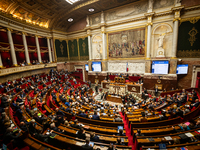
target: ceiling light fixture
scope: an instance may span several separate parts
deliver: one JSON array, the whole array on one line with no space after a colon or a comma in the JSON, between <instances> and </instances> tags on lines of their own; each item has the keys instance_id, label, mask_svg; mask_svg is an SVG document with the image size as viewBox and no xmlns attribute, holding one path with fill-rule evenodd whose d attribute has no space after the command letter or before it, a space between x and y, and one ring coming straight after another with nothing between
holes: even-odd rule
<instances>
[{"instance_id":1,"label":"ceiling light fixture","mask_svg":"<svg viewBox=\"0 0 200 150\"><path fill-rule=\"evenodd\" d=\"M65 1L72 5L77 2L81 0L67 0Z\"/></svg>"},{"instance_id":2,"label":"ceiling light fixture","mask_svg":"<svg viewBox=\"0 0 200 150\"><path fill-rule=\"evenodd\" d=\"M69 18L68 21L68 22L72 22L73 20L73 18Z\"/></svg>"},{"instance_id":3,"label":"ceiling light fixture","mask_svg":"<svg viewBox=\"0 0 200 150\"><path fill-rule=\"evenodd\" d=\"M87 10L90 12L93 12L94 10L95 9L91 8Z\"/></svg>"}]
</instances>

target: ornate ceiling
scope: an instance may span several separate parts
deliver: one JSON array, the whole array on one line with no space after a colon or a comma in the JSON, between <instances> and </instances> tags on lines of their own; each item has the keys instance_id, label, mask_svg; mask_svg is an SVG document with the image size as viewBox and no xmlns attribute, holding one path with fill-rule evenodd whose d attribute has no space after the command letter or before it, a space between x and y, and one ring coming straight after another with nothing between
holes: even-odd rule
<instances>
[{"instance_id":1,"label":"ornate ceiling","mask_svg":"<svg viewBox=\"0 0 200 150\"><path fill-rule=\"evenodd\" d=\"M47 28L58 30L66 31L68 28L78 21L83 18L86 18L86 16L116 7L130 3L135 2L140 0L81 0L78 2L72 5L68 3L64 0L0 0L0 10L6 13L14 15L12 16L21 20L26 20L26 22L37 25ZM72 23L68 22L68 18L73 18L74 20ZM90 8L94 8L95 12L89 12L88 9Z\"/></svg>"}]
</instances>

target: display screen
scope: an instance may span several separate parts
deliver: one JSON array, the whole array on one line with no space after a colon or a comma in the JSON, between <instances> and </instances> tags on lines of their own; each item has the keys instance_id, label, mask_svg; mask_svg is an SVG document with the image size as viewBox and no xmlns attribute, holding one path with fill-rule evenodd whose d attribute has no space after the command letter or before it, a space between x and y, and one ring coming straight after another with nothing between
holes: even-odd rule
<instances>
[{"instance_id":1,"label":"display screen","mask_svg":"<svg viewBox=\"0 0 200 150\"><path fill-rule=\"evenodd\" d=\"M85 70L88 71L89 71L89 67L88 64L85 64Z\"/></svg>"},{"instance_id":2,"label":"display screen","mask_svg":"<svg viewBox=\"0 0 200 150\"><path fill-rule=\"evenodd\" d=\"M153 61L152 64L152 73L157 74L168 74L169 65L169 61Z\"/></svg>"},{"instance_id":3,"label":"display screen","mask_svg":"<svg viewBox=\"0 0 200 150\"><path fill-rule=\"evenodd\" d=\"M177 65L176 75L177 74L187 74L188 72L188 64L181 64Z\"/></svg>"},{"instance_id":4,"label":"display screen","mask_svg":"<svg viewBox=\"0 0 200 150\"><path fill-rule=\"evenodd\" d=\"M97 72L101 72L101 62L92 62L92 71Z\"/></svg>"}]
</instances>

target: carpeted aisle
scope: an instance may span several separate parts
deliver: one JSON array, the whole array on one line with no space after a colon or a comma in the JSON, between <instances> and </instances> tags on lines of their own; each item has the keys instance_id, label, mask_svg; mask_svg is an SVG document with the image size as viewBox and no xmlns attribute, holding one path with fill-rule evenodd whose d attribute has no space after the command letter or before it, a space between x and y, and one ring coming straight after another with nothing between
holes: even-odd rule
<instances>
[{"instance_id":1,"label":"carpeted aisle","mask_svg":"<svg viewBox=\"0 0 200 150\"><path fill-rule=\"evenodd\" d=\"M126 136L128 136L129 143L127 144L130 146L132 146L132 150L136 150L136 146L134 142L133 144L133 136L131 135L131 131L129 127L128 128L128 123L125 118L120 111L120 114L123 120L124 126L126 132Z\"/></svg>"}]
</instances>

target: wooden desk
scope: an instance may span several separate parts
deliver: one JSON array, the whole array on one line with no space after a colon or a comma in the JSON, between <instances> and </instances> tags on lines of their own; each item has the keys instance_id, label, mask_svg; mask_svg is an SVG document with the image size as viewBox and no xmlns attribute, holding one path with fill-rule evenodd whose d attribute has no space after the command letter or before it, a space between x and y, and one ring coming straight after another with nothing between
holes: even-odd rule
<instances>
[{"instance_id":1,"label":"wooden desk","mask_svg":"<svg viewBox=\"0 0 200 150\"><path fill-rule=\"evenodd\" d=\"M122 101L121 97L109 95L107 97L107 101L109 101L118 103L122 103Z\"/></svg>"}]
</instances>

